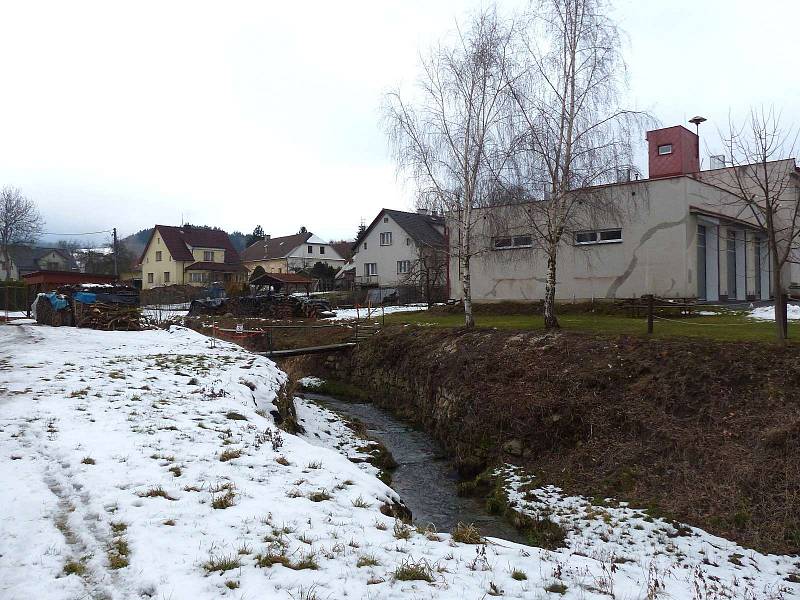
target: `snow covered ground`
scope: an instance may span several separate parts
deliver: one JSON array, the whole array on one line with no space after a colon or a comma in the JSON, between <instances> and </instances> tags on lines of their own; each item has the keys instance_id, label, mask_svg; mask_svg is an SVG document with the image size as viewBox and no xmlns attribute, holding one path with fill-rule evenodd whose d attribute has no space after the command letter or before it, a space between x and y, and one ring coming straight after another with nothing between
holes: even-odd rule
<instances>
[{"instance_id":1,"label":"snow covered ground","mask_svg":"<svg viewBox=\"0 0 800 600\"><path fill-rule=\"evenodd\" d=\"M768 320L775 321L775 309L774 305L766 306L758 307L750 311L748 315L751 318L759 320ZM787 316L788 320L800 320L800 305L792 304L788 304L787 309Z\"/></svg>"},{"instance_id":2,"label":"snow covered ground","mask_svg":"<svg viewBox=\"0 0 800 600\"><path fill-rule=\"evenodd\" d=\"M363 308L357 309L335 309L336 316L325 320L339 320L379 318L384 314L389 314L403 312L414 312L427 310L427 305L423 304L416 304L414 305L388 306L383 307L383 313L381 307Z\"/></svg>"},{"instance_id":3,"label":"snow covered ground","mask_svg":"<svg viewBox=\"0 0 800 600\"><path fill-rule=\"evenodd\" d=\"M0 598L6 600L94 598L215 599L479 599L498 594L511 598L627 598L791 598L800 593L800 586L787 581L794 559L762 556L696 531L698 538L673 537L660 521L640 523L640 517L608 508L588 514L580 500L543 495L566 518L581 519L584 534L570 535L568 548L553 552L494 539L483 545L455 542L450 535L405 526L380 511L381 506L400 499L375 477L376 469L364 462L363 442L332 413L306 401L297 401L298 416L307 431L298 437L278 430L273 423L274 399L286 377L271 361L224 342L211 349L208 338L182 327L140 332L110 332L20 324L0 326ZM704 548L711 566L697 561ZM664 586L648 596L655 581Z\"/></svg>"}]
</instances>

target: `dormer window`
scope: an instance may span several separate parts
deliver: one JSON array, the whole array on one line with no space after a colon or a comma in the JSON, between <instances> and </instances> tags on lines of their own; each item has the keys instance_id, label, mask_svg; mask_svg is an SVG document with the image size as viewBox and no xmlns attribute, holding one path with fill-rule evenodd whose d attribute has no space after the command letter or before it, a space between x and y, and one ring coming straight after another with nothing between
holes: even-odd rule
<instances>
[{"instance_id":1,"label":"dormer window","mask_svg":"<svg viewBox=\"0 0 800 600\"><path fill-rule=\"evenodd\" d=\"M204 261L209 262L213 262L214 260L214 252L212 251L204 251Z\"/></svg>"},{"instance_id":2,"label":"dormer window","mask_svg":"<svg viewBox=\"0 0 800 600\"><path fill-rule=\"evenodd\" d=\"M672 144L664 144L658 146L658 154L661 156L672 154L673 150L673 148Z\"/></svg>"}]
</instances>

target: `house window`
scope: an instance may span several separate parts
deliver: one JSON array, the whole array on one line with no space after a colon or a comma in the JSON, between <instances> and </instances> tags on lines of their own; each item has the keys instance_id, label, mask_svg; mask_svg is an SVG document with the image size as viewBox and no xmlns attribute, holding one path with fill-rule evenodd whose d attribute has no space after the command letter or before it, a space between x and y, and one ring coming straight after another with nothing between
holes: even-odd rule
<instances>
[{"instance_id":1,"label":"house window","mask_svg":"<svg viewBox=\"0 0 800 600\"><path fill-rule=\"evenodd\" d=\"M377 263L364 263L364 275L368 277L371 276L377 276Z\"/></svg>"},{"instance_id":2,"label":"house window","mask_svg":"<svg viewBox=\"0 0 800 600\"><path fill-rule=\"evenodd\" d=\"M170 272L164 272L164 281L165 283L169 283L170 281Z\"/></svg>"},{"instance_id":3,"label":"house window","mask_svg":"<svg viewBox=\"0 0 800 600\"><path fill-rule=\"evenodd\" d=\"M308 252L309 254L313 254L313 246L309 245L308 248Z\"/></svg>"},{"instance_id":4,"label":"house window","mask_svg":"<svg viewBox=\"0 0 800 600\"><path fill-rule=\"evenodd\" d=\"M162 251L156 251L155 256L155 260L158 262L162 261Z\"/></svg>"},{"instance_id":5,"label":"house window","mask_svg":"<svg viewBox=\"0 0 800 600\"><path fill-rule=\"evenodd\" d=\"M575 233L575 244L578 245L603 244L608 243L619 243L623 241L621 229L610 229L606 230L583 231Z\"/></svg>"},{"instance_id":6,"label":"house window","mask_svg":"<svg viewBox=\"0 0 800 600\"><path fill-rule=\"evenodd\" d=\"M407 260L403 260L401 261L397 261L397 274L408 274L411 270L411 261Z\"/></svg>"},{"instance_id":7,"label":"house window","mask_svg":"<svg viewBox=\"0 0 800 600\"><path fill-rule=\"evenodd\" d=\"M319 254L325 254L325 248L324 246L320 246L319 249Z\"/></svg>"},{"instance_id":8,"label":"house window","mask_svg":"<svg viewBox=\"0 0 800 600\"><path fill-rule=\"evenodd\" d=\"M660 156L672 154L673 148L672 144L664 144L658 146L658 153Z\"/></svg>"},{"instance_id":9,"label":"house window","mask_svg":"<svg viewBox=\"0 0 800 600\"><path fill-rule=\"evenodd\" d=\"M46 264L46 268L49 270L58 270L59 268L59 263L54 261L48 261Z\"/></svg>"},{"instance_id":10,"label":"house window","mask_svg":"<svg viewBox=\"0 0 800 600\"><path fill-rule=\"evenodd\" d=\"M192 272L190 276L190 281L194 283L200 283L208 281L208 273L202 272Z\"/></svg>"},{"instance_id":11,"label":"house window","mask_svg":"<svg viewBox=\"0 0 800 600\"><path fill-rule=\"evenodd\" d=\"M411 240L408 236L406 239L406 245L409 246L411 245Z\"/></svg>"},{"instance_id":12,"label":"house window","mask_svg":"<svg viewBox=\"0 0 800 600\"><path fill-rule=\"evenodd\" d=\"M213 262L214 260L214 252L212 251L204 251L204 261L209 262Z\"/></svg>"},{"instance_id":13,"label":"house window","mask_svg":"<svg viewBox=\"0 0 800 600\"><path fill-rule=\"evenodd\" d=\"M380 245L383 246L390 246L392 243L392 233L390 232L383 232L385 233L380 233Z\"/></svg>"},{"instance_id":14,"label":"house window","mask_svg":"<svg viewBox=\"0 0 800 600\"><path fill-rule=\"evenodd\" d=\"M154 283L154 273L148 273L147 275L147 279L148 283Z\"/></svg>"},{"instance_id":15,"label":"house window","mask_svg":"<svg viewBox=\"0 0 800 600\"><path fill-rule=\"evenodd\" d=\"M365 241L363 244L363 249L366 250L367 248L367 244Z\"/></svg>"},{"instance_id":16,"label":"house window","mask_svg":"<svg viewBox=\"0 0 800 600\"><path fill-rule=\"evenodd\" d=\"M532 245L532 236L529 234L523 234L521 235L494 237L493 244L494 249L499 250L515 248L530 248Z\"/></svg>"},{"instance_id":17,"label":"house window","mask_svg":"<svg viewBox=\"0 0 800 600\"><path fill-rule=\"evenodd\" d=\"M384 217L383 221L384 223L388 223L389 221L388 217Z\"/></svg>"}]
</instances>

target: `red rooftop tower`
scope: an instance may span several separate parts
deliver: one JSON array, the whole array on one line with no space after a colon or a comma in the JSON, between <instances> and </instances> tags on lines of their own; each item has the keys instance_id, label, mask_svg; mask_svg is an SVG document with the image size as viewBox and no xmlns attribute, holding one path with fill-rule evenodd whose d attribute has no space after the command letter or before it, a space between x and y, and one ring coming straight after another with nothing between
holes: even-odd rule
<instances>
[{"instance_id":1,"label":"red rooftop tower","mask_svg":"<svg viewBox=\"0 0 800 600\"><path fill-rule=\"evenodd\" d=\"M684 127L679 125L666 128L648 131L646 137L648 144L648 158L649 178L667 177L695 173L699 172L699 139L697 135Z\"/></svg>"}]
</instances>

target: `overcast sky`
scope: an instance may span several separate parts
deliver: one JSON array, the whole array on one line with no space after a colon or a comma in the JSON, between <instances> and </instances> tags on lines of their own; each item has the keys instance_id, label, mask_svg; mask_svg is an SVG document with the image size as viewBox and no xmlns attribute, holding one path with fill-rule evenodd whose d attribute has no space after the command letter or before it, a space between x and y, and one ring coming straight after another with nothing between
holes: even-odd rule
<instances>
[{"instance_id":1,"label":"overcast sky","mask_svg":"<svg viewBox=\"0 0 800 600\"><path fill-rule=\"evenodd\" d=\"M13 184L38 203L49 233L80 233L117 227L122 236L156 223L177 224L182 220L249 232L258 223L273 236L295 233L302 224L325 239L352 237L362 217L369 222L381 207L412 208L412 190L397 178L380 123L380 104L385 90L415 81L420 51L454 28L455 21L486 2L443 0L279 2L22 2L4 0L0 7L0 185ZM652 112L664 126L682 123L697 113L710 119L701 129L704 156L716 149L716 129L726 125L729 111L740 115L751 104L772 104L783 109L786 124L800 124L800 40L797 35L794 2L774 0L672 0L665 2L614 0L615 16L627 33L631 104ZM510 10L527 5L523 0L497 3Z\"/></svg>"}]
</instances>

